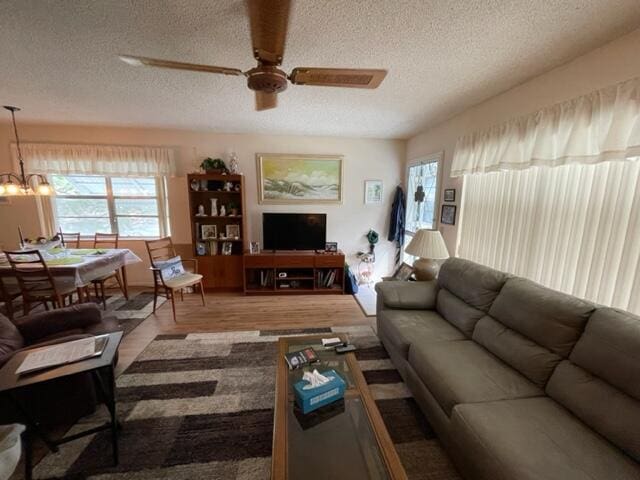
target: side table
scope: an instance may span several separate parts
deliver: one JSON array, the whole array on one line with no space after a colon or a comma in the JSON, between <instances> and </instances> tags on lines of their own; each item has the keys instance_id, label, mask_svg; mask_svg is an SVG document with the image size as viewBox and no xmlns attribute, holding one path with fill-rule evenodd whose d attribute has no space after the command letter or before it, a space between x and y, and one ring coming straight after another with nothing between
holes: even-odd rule
<instances>
[{"instance_id":1,"label":"side table","mask_svg":"<svg viewBox=\"0 0 640 480\"><path fill-rule=\"evenodd\" d=\"M20 416L20 422L26 425L26 429L23 435L23 442L25 454L25 480L32 480L32 439L35 435L42 440L51 452L57 452L59 445L105 430L111 430L111 434L114 464L118 465L118 445L117 440L118 426L115 395L115 358L123 335L122 331L110 333L104 352L98 357L94 357L76 362L23 375L18 375L14 373L29 352L37 350L37 348L30 349L16 353L0 370L0 395L5 395L15 407ZM21 404L17 399L15 394L19 389L79 373L90 373L94 379L100 399L108 408L111 420L103 425L56 440L50 438L44 430L29 412L28 405Z\"/></svg>"}]
</instances>

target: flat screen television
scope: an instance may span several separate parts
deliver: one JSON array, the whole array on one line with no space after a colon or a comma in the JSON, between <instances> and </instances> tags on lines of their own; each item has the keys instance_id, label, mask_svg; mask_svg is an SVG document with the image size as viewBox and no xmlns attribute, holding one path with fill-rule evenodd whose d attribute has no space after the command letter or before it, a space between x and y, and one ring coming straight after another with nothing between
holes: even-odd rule
<instances>
[{"instance_id":1,"label":"flat screen television","mask_svg":"<svg viewBox=\"0 0 640 480\"><path fill-rule=\"evenodd\" d=\"M326 242L326 214L292 213L263 213L263 246L264 250L324 250Z\"/></svg>"}]
</instances>

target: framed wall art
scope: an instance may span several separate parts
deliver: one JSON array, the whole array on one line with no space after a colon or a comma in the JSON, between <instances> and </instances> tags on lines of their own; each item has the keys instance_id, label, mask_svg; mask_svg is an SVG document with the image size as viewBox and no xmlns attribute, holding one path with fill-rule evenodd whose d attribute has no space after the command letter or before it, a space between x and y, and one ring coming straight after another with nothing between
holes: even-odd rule
<instances>
[{"instance_id":1,"label":"framed wall art","mask_svg":"<svg viewBox=\"0 0 640 480\"><path fill-rule=\"evenodd\" d=\"M305 204L342 203L343 173L343 156L337 155L257 154L258 199L260 204Z\"/></svg>"},{"instance_id":2,"label":"framed wall art","mask_svg":"<svg viewBox=\"0 0 640 480\"><path fill-rule=\"evenodd\" d=\"M381 204L383 200L383 180L365 180L365 204Z\"/></svg>"},{"instance_id":3,"label":"framed wall art","mask_svg":"<svg viewBox=\"0 0 640 480\"><path fill-rule=\"evenodd\" d=\"M447 202L455 202L456 194L456 190L454 189L445 189L444 192L444 201Z\"/></svg>"},{"instance_id":4,"label":"framed wall art","mask_svg":"<svg viewBox=\"0 0 640 480\"><path fill-rule=\"evenodd\" d=\"M456 209L456 205L450 205L444 204L446 205L442 205L441 216L441 223L449 225L455 225Z\"/></svg>"}]
</instances>

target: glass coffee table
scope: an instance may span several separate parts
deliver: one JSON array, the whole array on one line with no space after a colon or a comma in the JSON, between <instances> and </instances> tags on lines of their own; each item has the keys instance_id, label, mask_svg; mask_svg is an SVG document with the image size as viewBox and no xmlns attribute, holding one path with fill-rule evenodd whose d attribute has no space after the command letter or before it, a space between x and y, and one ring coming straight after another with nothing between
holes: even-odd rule
<instances>
[{"instance_id":1,"label":"glass coffee table","mask_svg":"<svg viewBox=\"0 0 640 480\"><path fill-rule=\"evenodd\" d=\"M278 351L272 463L272 479L311 480L345 478L353 479L406 480L406 475L385 425L353 353L337 354L332 350L325 350L320 339L336 334L280 338ZM330 369L337 371L348 384L344 399L305 415L296 407L292 385L302 378L304 371L315 369L321 372ZM312 346L318 354L321 361L290 372L283 354ZM347 340L346 336L340 335L343 340Z\"/></svg>"}]
</instances>

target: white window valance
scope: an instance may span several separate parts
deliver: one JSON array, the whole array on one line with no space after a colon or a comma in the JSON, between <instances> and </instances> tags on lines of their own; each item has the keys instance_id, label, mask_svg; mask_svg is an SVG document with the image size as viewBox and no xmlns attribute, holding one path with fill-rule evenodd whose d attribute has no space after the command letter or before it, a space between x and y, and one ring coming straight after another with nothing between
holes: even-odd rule
<instances>
[{"instance_id":1,"label":"white window valance","mask_svg":"<svg viewBox=\"0 0 640 480\"><path fill-rule=\"evenodd\" d=\"M176 169L173 149L165 147L127 146L39 143L21 143L21 149L26 171L30 173L51 174L74 174L122 176L129 177L137 176L170 177L175 176ZM15 161L17 157L16 146L12 143L12 152Z\"/></svg>"},{"instance_id":2,"label":"white window valance","mask_svg":"<svg viewBox=\"0 0 640 480\"><path fill-rule=\"evenodd\" d=\"M640 156L640 77L546 108L532 114L512 120L500 125L462 137L457 142L453 159L451 176L455 177L467 174L491 172L501 170L520 170L535 166L557 166L575 163L590 164L615 160L623 160Z\"/></svg>"}]
</instances>

